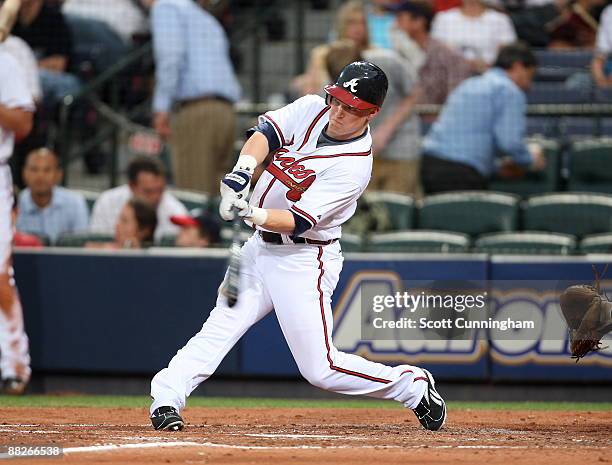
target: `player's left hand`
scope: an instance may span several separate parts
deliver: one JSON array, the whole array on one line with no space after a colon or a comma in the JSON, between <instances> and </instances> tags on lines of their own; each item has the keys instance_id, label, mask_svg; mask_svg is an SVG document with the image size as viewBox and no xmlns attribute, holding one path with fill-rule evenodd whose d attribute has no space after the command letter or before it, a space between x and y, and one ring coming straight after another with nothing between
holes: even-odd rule
<instances>
[{"instance_id":1,"label":"player's left hand","mask_svg":"<svg viewBox=\"0 0 612 465\"><path fill-rule=\"evenodd\" d=\"M219 212L221 217L226 221L232 221L234 218L237 209L238 216L244 218L248 218L252 216L253 210L246 200L242 199L228 197L224 197L221 201L219 208Z\"/></svg>"}]
</instances>

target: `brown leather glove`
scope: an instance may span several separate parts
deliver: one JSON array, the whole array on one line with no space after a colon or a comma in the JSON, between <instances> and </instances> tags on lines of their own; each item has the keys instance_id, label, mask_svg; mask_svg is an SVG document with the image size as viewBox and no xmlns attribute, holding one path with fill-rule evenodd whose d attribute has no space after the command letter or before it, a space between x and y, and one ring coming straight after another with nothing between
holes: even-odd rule
<instances>
[{"instance_id":1,"label":"brown leather glove","mask_svg":"<svg viewBox=\"0 0 612 465\"><path fill-rule=\"evenodd\" d=\"M596 280L595 287L586 285L576 285L568 287L560 296L560 304L562 312L570 331L570 345L572 356L577 361L592 351L596 351L602 349L600 339L608 332L612 330L612 303L600 291L600 277L595 270Z\"/></svg>"}]
</instances>

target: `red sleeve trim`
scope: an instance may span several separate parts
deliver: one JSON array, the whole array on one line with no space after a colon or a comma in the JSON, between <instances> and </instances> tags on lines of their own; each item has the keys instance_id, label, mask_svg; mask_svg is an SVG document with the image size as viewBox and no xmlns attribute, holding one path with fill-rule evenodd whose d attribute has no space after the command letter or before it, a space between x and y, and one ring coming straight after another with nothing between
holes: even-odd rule
<instances>
[{"instance_id":1,"label":"red sleeve trim","mask_svg":"<svg viewBox=\"0 0 612 465\"><path fill-rule=\"evenodd\" d=\"M314 218L314 217L299 208L294 205L290 208L293 210L298 214L308 221L308 222L312 224L313 228L317 223L317 222Z\"/></svg>"},{"instance_id":2,"label":"red sleeve trim","mask_svg":"<svg viewBox=\"0 0 612 465\"><path fill-rule=\"evenodd\" d=\"M286 146L287 144L283 134L279 126L268 114L264 114L263 117L267 119L271 122L275 129L283 146Z\"/></svg>"}]
</instances>

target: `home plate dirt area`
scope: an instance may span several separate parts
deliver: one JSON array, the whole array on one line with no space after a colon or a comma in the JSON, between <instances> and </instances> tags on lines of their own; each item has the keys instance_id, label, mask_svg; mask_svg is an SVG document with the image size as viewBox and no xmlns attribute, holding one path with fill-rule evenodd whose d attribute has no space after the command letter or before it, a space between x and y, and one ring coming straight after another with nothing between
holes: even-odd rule
<instances>
[{"instance_id":1,"label":"home plate dirt area","mask_svg":"<svg viewBox=\"0 0 612 465\"><path fill-rule=\"evenodd\" d=\"M435 433L423 431L411 412L400 409L360 408L189 408L183 411L187 426L182 432L155 432L149 425L147 408L55 407L0 407L0 445L62 445L65 452L62 457L51 458L9 459L6 463L53 463L74 464L89 463L204 464L270 464L274 463L323 464L434 464L438 463L469 464L485 463L489 465L612 463L612 411L572 411L451 409L444 431Z\"/></svg>"}]
</instances>

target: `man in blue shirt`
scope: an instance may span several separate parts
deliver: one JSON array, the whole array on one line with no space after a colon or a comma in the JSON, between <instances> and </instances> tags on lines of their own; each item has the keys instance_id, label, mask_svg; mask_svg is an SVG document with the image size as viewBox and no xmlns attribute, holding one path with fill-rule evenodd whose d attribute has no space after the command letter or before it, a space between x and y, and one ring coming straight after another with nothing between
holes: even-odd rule
<instances>
[{"instance_id":1,"label":"man in blue shirt","mask_svg":"<svg viewBox=\"0 0 612 465\"><path fill-rule=\"evenodd\" d=\"M214 193L218 191L220 181L230 166L234 137L235 117L233 105L240 97L240 86L234 72L229 55L229 44L225 33L218 21L194 0L154 0L151 12L151 21L156 69L156 84L153 101L154 126L161 138L169 138L173 154L175 181L177 187Z\"/></svg>"},{"instance_id":2,"label":"man in blue shirt","mask_svg":"<svg viewBox=\"0 0 612 465\"><path fill-rule=\"evenodd\" d=\"M25 232L48 236L54 242L62 233L88 231L88 211L85 199L82 195L68 190L58 186L62 176L62 172L57 154L46 148L42 148L30 152L26 159L23 175L27 188L22 191L19 196L19 211L16 225L18 230Z\"/></svg>"},{"instance_id":3,"label":"man in blue shirt","mask_svg":"<svg viewBox=\"0 0 612 465\"><path fill-rule=\"evenodd\" d=\"M536 68L536 58L525 44L517 43L502 47L493 68L481 75L466 80L451 93L438 119L423 142L423 158L421 170L421 178L425 193L431 193L456 190L478 190L487 189L489 177L496 171L496 156L500 153L511 158L513 164L540 170L546 165L542 151L537 148L529 149L524 140L526 129L526 97L524 92L530 87Z\"/></svg>"}]
</instances>

